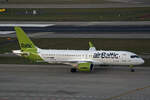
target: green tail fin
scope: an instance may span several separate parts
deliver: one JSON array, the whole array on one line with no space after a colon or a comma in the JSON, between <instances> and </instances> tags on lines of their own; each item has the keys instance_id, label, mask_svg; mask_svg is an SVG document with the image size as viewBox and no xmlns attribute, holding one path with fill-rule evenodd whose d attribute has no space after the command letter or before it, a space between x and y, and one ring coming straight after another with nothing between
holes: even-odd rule
<instances>
[{"instance_id":1,"label":"green tail fin","mask_svg":"<svg viewBox=\"0 0 150 100\"><path fill-rule=\"evenodd\" d=\"M35 49L36 51L36 47L28 37L23 30L19 27L15 27L15 29L18 40L21 50L26 51L26 50L30 50L33 49L31 50Z\"/></svg>"}]
</instances>

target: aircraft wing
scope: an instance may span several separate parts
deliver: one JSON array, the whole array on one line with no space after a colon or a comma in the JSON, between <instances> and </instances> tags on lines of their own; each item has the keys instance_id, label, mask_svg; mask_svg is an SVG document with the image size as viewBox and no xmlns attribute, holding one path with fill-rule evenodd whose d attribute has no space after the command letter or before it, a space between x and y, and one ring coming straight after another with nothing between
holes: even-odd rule
<instances>
[{"instance_id":1,"label":"aircraft wing","mask_svg":"<svg viewBox=\"0 0 150 100\"><path fill-rule=\"evenodd\" d=\"M90 60L84 59L80 60L82 59L78 60L70 60L67 62L63 64L65 64L70 65L79 70L80 71L92 71L93 69L93 61L89 59Z\"/></svg>"},{"instance_id":2,"label":"aircraft wing","mask_svg":"<svg viewBox=\"0 0 150 100\"><path fill-rule=\"evenodd\" d=\"M76 64L83 63L88 63L86 62L90 63L88 62L93 63L93 60L89 59L71 59L66 62L73 63L78 63Z\"/></svg>"},{"instance_id":3,"label":"aircraft wing","mask_svg":"<svg viewBox=\"0 0 150 100\"><path fill-rule=\"evenodd\" d=\"M92 71L94 66L92 62L90 61L72 61L68 63L64 63L70 65L77 69L79 71L86 71L88 72Z\"/></svg>"}]
</instances>

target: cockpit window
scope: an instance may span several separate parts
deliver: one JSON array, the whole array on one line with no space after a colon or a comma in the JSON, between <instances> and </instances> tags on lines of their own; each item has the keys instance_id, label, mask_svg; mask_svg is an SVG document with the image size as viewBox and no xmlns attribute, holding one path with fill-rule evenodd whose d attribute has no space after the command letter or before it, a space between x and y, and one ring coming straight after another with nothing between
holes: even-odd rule
<instances>
[{"instance_id":1,"label":"cockpit window","mask_svg":"<svg viewBox=\"0 0 150 100\"><path fill-rule=\"evenodd\" d=\"M134 58L138 58L140 57L136 55L132 55L129 57Z\"/></svg>"}]
</instances>

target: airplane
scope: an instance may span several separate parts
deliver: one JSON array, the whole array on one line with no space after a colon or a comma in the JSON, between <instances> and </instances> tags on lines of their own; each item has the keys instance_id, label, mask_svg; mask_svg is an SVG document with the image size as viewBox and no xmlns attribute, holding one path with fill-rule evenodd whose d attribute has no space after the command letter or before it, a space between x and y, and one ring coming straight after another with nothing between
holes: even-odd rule
<instances>
[{"instance_id":1,"label":"airplane","mask_svg":"<svg viewBox=\"0 0 150 100\"><path fill-rule=\"evenodd\" d=\"M22 56L33 61L40 62L54 63L58 63L72 65L71 72L79 72L77 71L91 72L94 70L94 66L99 65L126 65L130 67L131 68L131 72L134 72L135 70L133 68L134 65L140 65L144 63L144 60L140 57L134 53L127 51L115 51L97 50L91 42L89 42L89 46L90 46L89 50L65 50L47 49L41 49L34 45L33 43L28 37L22 29L23 28L17 27L15 27L15 29L17 37L21 50L13 50L12 52L17 55L20 56Z\"/></svg>"}]
</instances>

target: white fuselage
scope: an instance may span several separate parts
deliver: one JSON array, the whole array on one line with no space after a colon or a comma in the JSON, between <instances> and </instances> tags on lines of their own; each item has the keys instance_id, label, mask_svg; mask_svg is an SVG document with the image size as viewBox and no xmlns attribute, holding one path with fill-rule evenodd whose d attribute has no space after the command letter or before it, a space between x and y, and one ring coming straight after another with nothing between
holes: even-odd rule
<instances>
[{"instance_id":1,"label":"white fuselage","mask_svg":"<svg viewBox=\"0 0 150 100\"><path fill-rule=\"evenodd\" d=\"M136 54L131 52L125 51L106 51L102 50L98 51L82 50L55 50L51 49L49 50L39 49L38 47L38 53L43 60L49 63L60 63L67 64L72 63L89 62L93 63L95 65L139 65L144 63L144 60L136 55Z\"/></svg>"}]
</instances>

